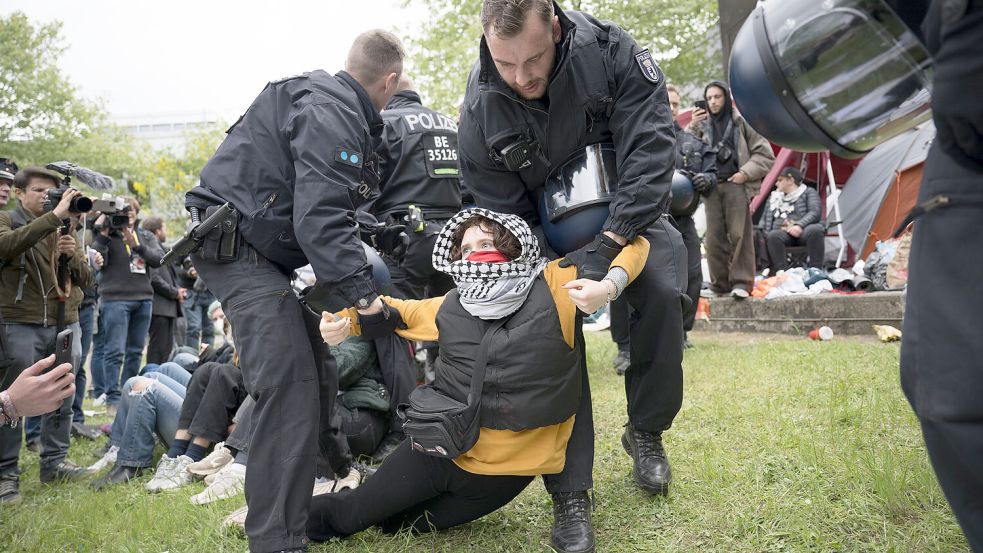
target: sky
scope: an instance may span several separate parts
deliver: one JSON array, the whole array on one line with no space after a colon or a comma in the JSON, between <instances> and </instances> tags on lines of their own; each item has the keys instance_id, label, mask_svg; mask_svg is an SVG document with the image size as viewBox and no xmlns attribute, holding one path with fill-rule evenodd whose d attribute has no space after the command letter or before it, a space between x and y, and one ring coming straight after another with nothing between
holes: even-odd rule
<instances>
[{"instance_id":1,"label":"sky","mask_svg":"<svg viewBox=\"0 0 983 553\"><path fill-rule=\"evenodd\" d=\"M231 121L244 111L267 82L318 68L333 72L342 69L347 50L355 36L369 28L384 28L398 33L414 28L426 18L421 5L401 9L399 0L284 0L263 2L255 0L170 0L162 3L143 0L0 0L0 15L20 10L35 24L58 20L63 23L61 35L66 49L58 65L84 98L100 99L116 121L136 122L160 116L215 116Z\"/></svg>"}]
</instances>

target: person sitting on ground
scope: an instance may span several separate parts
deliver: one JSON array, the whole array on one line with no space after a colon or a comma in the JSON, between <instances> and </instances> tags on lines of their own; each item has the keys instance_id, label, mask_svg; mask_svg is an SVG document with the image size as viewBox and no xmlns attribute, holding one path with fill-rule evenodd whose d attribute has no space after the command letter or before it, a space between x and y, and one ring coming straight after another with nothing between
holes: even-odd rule
<instances>
[{"instance_id":1,"label":"person sitting on ground","mask_svg":"<svg viewBox=\"0 0 983 553\"><path fill-rule=\"evenodd\" d=\"M331 355L335 358L338 369L340 394L335 404L341 423L341 431L345 434L352 456L356 458L372 456L389 430L390 395L382 382L382 376L379 366L379 358L372 342L353 335L337 346L330 346Z\"/></svg>"},{"instance_id":2,"label":"person sitting on ground","mask_svg":"<svg viewBox=\"0 0 983 553\"><path fill-rule=\"evenodd\" d=\"M459 525L491 513L514 499L537 475L561 472L581 392L581 345L574 340L578 309L589 314L617 295L643 269L649 243L640 236L622 250L603 281L576 279L576 268L562 260L547 262L527 223L518 217L476 208L459 212L443 227L433 251L434 267L453 277L457 288L443 297L417 301L388 298L384 300L406 325L395 332L410 340L437 340L440 347L434 387L458 401L466 404L472 365L487 330L498 324L488 353L489 367L480 408L480 438L469 451L454 459L429 456L413 449L407 439L387 458L376 474L354 490L312 498L307 535L317 541L353 534L378 523L386 533L408 528L421 533ZM359 333L381 317L383 303L381 298L365 311L346 310L343 319L329 313L322 314L321 335L330 344L338 344L351 332Z\"/></svg>"},{"instance_id":3,"label":"person sitting on ground","mask_svg":"<svg viewBox=\"0 0 983 553\"><path fill-rule=\"evenodd\" d=\"M781 172L777 180L776 190L771 193L762 218L761 227L766 236L767 249L771 274L789 268L786 247L805 245L808 253L808 266L821 268L824 262L825 246L825 230L821 222L821 201L817 191L803 183L802 173L796 167L785 167Z\"/></svg>"}]
</instances>

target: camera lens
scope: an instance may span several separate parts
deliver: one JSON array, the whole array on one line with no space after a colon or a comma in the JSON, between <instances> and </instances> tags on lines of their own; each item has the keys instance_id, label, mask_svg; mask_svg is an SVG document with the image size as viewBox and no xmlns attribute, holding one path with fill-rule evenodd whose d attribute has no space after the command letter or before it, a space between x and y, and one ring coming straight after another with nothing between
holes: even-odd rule
<instances>
[{"instance_id":1,"label":"camera lens","mask_svg":"<svg viewBox=\"0 0 983 553\"><path fill-rule=\"evenodd\" d=\"M90 198L83 196L78 196L72 200L70 207L72 211L80 213L84 213L91 210L93 206L93 202Z\"/></svg>"}]
</instances>

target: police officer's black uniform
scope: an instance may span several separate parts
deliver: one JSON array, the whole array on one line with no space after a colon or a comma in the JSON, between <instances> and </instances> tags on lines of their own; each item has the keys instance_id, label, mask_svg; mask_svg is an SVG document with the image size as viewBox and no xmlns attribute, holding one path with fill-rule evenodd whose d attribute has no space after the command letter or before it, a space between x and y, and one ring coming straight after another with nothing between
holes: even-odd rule
<instances>
[{"instance_id":1,"label":"police officer's black uniform","mask_svg":"<svg viewBox=\"0 0 983 553\"><path fill-rule=\"evenodd\" d=\"M683 313L683 332L690 332L694 326L703 281L701 255L701 241L692 216L699 203L700 196L711 193L716 183L716 160L714 150L704 142L679 126L674 122L676 136L675 153L675 168L683 172L695 180L697 175L702 175L706 186L702 192L694 191L696 197L684 212L672 213L671 223L681 233L687 254L687 280L686 294L692 301ZM611 331L612 339L618 346L620 352L627 352L630 344L627 303L620 298L611 304L610 309Z\"/></svg>"},{"instance_id":2,"label":"police officer's black uniform","mask_svg":"<svg viewBox=\"0 0 983 553\"><path fill-rule=\"evenodd\" d=\"M187 194L187 206L204 209L228 202L241 213L237 231L241 238L237 248L227 225L212 232L192 258L200 276L221 302L232 326L246 388L256 401L246 488L249 510L246 526L251 551L275 551L306 547L306 518L314 480L318 430L329 428L328 419L337 390L337 371L317 328L317 317L298 302L288 279L292 269L311 263L318 283L332 286L340 304L366 306L378 296L354 223L354 210L378 188L373 149L383 123L367 92L345 71L334 75L317 71L268 84L229 133L201 174L201 184ZM334 471L347 470L348 452L328 447Z\"/></svg>"},{"instance_id":3,"label":"police officer's black uniform","mask_svg":"<svg viewBox=\"0 0 983 553\"><path fill-rule=\"evenodd\" d=\"M405 299L421 299L443 295L454 287L453 279L433 268L431 256L437 234L448 219L461 210L462 203L457 144L457 124L453 119L423 106L419 95L410 89L395 93L382 114L385 125L378 150L380 174L380 196L371 201L369 209L380 222L406 224L410 242L401 261L385 256L395 294ZM411 215L407 221L411 206L420 209L425 223L418 223Z\"/></svg>"},{"instance_id":4,"label":"police officer's black uniform","mask_svg":"<svg viewBox=\"0 0 983 553\"><path fill-rule=\"evenodd\" d=\"M667 207L673 168L673 128L664 79L650 55L619 27L575 11L563 12L553 3L563 32L547 93L543 100L525 101L512 91L498 74L483 38L480 48L480 58L469 78L459 133L462 173L479 206L522 216L534 225L538 223L536 204L550 169L587 145L607 141L615 143L619 168L619 187L604 228L630 240L644 232L651 245L649 259L643 272L624 292L633 310L631 365L625 378L629 417L636 451L641 450L643 459L636 455L635 476L651 491L666 491L670 477L659 434L670 426L682 402L682 312L686 276L685 251L680 235L663 215ZM594 547L590 526L572 524L572 518L581 517L585 490L592 488L593 428L589 387L585 376L581 402L562 474L544 477L557 517L552 543L557 549ZM510 172L501 157L503 149L518 140L537 143L526 165ZM567 506L564 492L580 492ZM661 466L653 472L653 461Z\"/></svg>"},{"instance_id":5,"label":"police officer's black uniform","mask_svg":"<svg viewBox=\"0 0 983 553\"><path fill-rule=\"evenodd\" d=\"M904 392L919 418L930 459L948 501L974 552L983 553L983 401L983 370L979 361L983 356L983 295L977 289L983 277L983 196L983 103L966 92L983 86L983 58L978 54L979 40L983 33L983 0L942 0L889 2L917 33L921 16L925 43L934 60L932 99L933 116L938 133L927 158L918 202L921 215L916 219L909 262L909 277L901 353L901 381Z\"/></svg>"}]
</instances>

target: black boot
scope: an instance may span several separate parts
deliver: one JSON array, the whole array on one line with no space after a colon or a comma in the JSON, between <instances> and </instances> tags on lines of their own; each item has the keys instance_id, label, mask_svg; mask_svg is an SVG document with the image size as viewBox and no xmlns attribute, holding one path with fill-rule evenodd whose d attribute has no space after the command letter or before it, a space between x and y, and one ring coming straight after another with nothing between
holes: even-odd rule
<instances>
[{"instance_id":1,"label":"black boot","mask_svg":"<svg viewBox=\"0 0 983 553\"><path fill-rule=\"evenodd\" d=\"M628 424L622 438L623 447L633 459L634 466L633 475L636 484L644 490L653 494L664 495L668 493L672 477L672 472L663 445L661 432L654 433L637 430Z\"/></svg>"},{"instance_id":2,"label":"black boot","mask_svg":"<svg viewBox=\"0 0 983 553\"><path fill-rule=\"evenodd\" d=\"M108 473L91 484L92 489L99 490L115 484L125 483L142 475L147 469L140 467L132 467L115 465Z\"/></svg>"},{"instance_id":3,"label":"black boot","mask_svg":"<svg viewBox=\"0 0 983 553\"><path fill-rule=\"evenodd\" d=\"M13 504L18 503L23 499L19 493L19 478L16 473L9 474L0 476L0 504Z\"/></svg>"},{"instance_id":4,"label":"black boot","mask_svg":"<svg viewBox=\"0 0 983 553\"><path fill-rule=\"evenodd\" d=\"M593 553L595 549L595 537L591 522L591 516L592 502L587 491L578 491L574 492L560 492L552 494L554 513L554 524L551 535L551 547L559 553Z\"/></svg>"},{"instance_id":5,"label":"black boot","mask_svg":"<svg viewBox=\"0 0 983 553\"><path fill-rule=\"evenodd\" d=\"M42 466L40 472L40 479L41 483L50 483L62 481L73 481L83 479L89 475L86 469L82 468L67 460L64 460L52 467L46 467Z\"/></svg>"}]
</instances>

